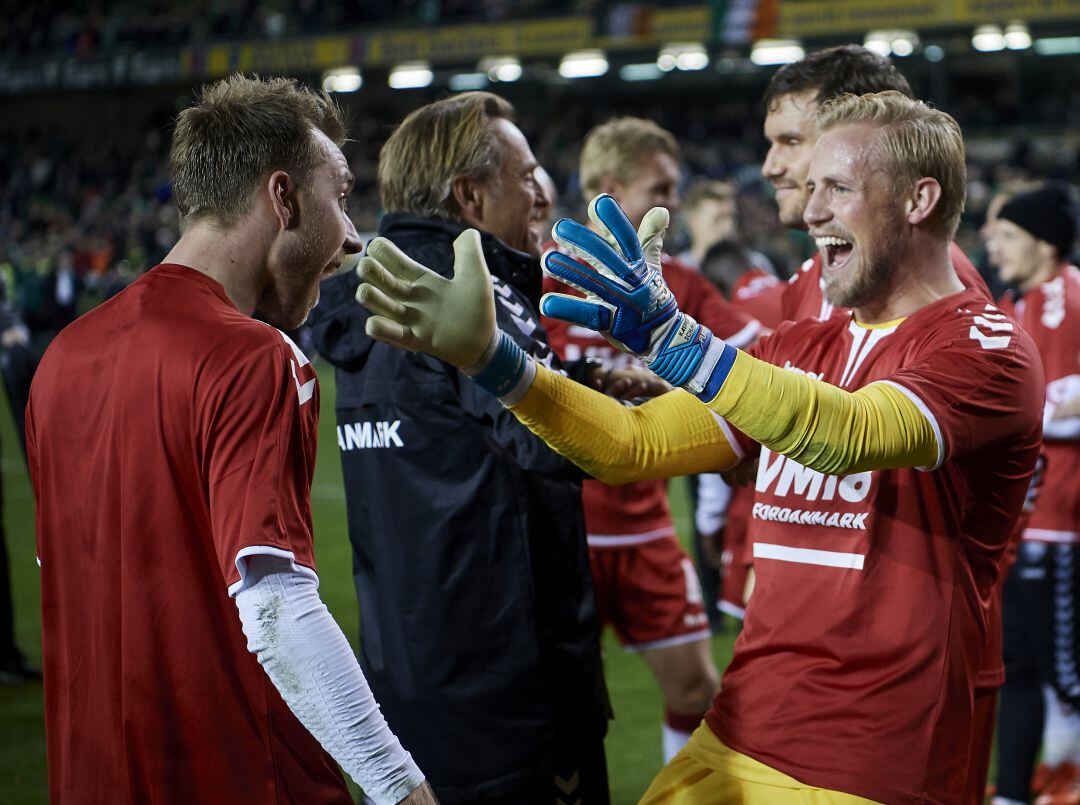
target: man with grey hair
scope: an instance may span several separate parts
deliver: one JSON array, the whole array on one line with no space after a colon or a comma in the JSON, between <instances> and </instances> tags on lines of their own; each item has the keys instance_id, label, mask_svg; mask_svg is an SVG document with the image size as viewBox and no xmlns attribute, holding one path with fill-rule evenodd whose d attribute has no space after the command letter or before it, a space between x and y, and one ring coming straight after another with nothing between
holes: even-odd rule
<instances>
[{"instance_id":1,"label":"man with grey hair","mask_svg":"<svg viewBox=\"0 0 1080 805\"><path fill-rule=\"evenodd\" d=\"M336 368L338 429L361 620L361 663L380 702L445 803L605 803L608 798L603 742L607 713L594 601L581 514L581 472L521 425L496 400L463 379L455 367L421 354L406 354L365 335L366 312L353 302L358 278L350 272L323 283L323 300L312 315L316 345ZM426 105L407 116L382 147L378 184L386 213L379 232L409 254L449 276L465 229L476 228L492 277L499 325L539 361L558 370L538 316L540 231L536 224L550 203L537 178L537 163L505 99L475 91Z\"/></svg>"},{"instance_id":2,"label":"man with grey hair","mask_svg":"<svg viewBox=\"0 0 1080 805\"><path fill-rule=\"evenodd\" d=\"M341 112L328 97L284 78L259 80L236 75L202 89L198 102L179 114L170 151L174 196L181 215L181 237L164 260L116 297L67 326L51 344L35 376L27 413L27 448L38 505L37 546L41 565L47 737L52 801L68 803L223 802L352 803L338 764L380 805L435 803L429 785L385 722L344 635L320 600L313 548L310 497L319 406L318 382L309 361L283 331L298 328L317 299L319 282L362 246L343 205L354 181L339 147L346 135Z\"/></svg>"},{"instance_id":3,"label":"man with grey hair","mask_svg":"<svg viewBox=\"0 0 1080 805\"><path fill-rule=\"evenodd\" d=\"M1035 466L1041 439L1042 379L1034 344L1015 322L958 279L948 249L965 199L964 150L959 127L950 116L895 92L840 97L821 105L808 177L804 219L817 242L830 301L851 313L787 324L742 353L679 310L658 269L667 210L650 210L636 233L609 195L593 200L589 215L615 242L565 218L554 227L562 252L547 253L544 267L584 293L586 298L547 295L543 313L600 331L680 389L630 410L568 382L526 355L495 328L490 308L468 303L487 276L475 239L462 245L453 282L439 277L377 239L360 265L359 300L377 314L366 323L369 333L407 349L426 349L455 364L537 433L597 478L614 481L724 468L761 449L751 526L758 581L739 642L705 723L650 786L643 803L832 803L964 801L976 681L983 657L991 596Z\"/></svg>"}]
</instances>

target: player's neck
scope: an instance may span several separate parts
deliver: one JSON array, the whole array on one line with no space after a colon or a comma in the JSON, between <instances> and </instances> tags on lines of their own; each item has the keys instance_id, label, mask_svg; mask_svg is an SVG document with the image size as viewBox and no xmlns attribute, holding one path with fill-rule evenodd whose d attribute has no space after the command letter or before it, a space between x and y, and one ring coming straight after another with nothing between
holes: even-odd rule
<instances>
[{"instance_id":1,"label":"player's neck","mask_svg":"<svg viewBox=\"0 0 1080 805\"><path fill-rule=\"evenodd\" d=\"M898 265L895 272L896 278L887 292L873 302L857 307L854 312L855 320L862 324L873 325L904 318L944 297L960 292L964 287L953 267L949 251L949 243L926 243L923 248L911 249Z\"/></svg>"},{"instance_id":2,"label":"player's neck","mask_svg":"<svg viewBox=\"0 0 1080 805\"><path fill-rule=\"evenodd\" d=\"M239 311L249 316L253 314L265 281L265 254L253 245L255 241L249 227L242 222L233 227L223 228L204 222L195 222L187 228L162 262L184 265L208 276L222 285L227 295Z\"/></svg>"}]
</instances>

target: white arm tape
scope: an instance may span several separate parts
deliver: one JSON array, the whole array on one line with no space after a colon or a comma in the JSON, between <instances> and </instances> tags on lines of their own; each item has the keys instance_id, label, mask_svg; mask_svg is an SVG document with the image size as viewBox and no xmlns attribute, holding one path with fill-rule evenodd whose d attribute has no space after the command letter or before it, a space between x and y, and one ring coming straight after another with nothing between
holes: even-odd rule
<instances>
[{"instance_id":1,"label":"white arm tape","mask_svg":"<svg viewBox=\"0 0 1080 805\"><path fill-rule=\"evenodd\" d=\"M296 717L377 805L398 803L423 782L425 777L388 727L347 640L317 594L318 579L292 569L289 559L259 555L246 557L248 584L235 597L248 646Z\"/></svg>"}]
</instances>

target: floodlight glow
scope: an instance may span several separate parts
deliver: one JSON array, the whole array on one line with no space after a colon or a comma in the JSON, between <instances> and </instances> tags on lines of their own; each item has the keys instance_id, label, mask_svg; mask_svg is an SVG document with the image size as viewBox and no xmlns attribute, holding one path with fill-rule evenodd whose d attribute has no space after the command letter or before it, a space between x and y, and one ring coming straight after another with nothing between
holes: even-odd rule
<instances>
[{"instance_id":1,"label":"floodlight glow","mask_svg":"<svg viewBox=\"0 0 1080 805\"><path fill-rule=\"evenodd\" d=\"M362 77L360 71L353 67L345 67L326 71L323 75L322 86L323 90L329 93L345 93L354 92L360 89L362 85Z\"/></svg>"},{"instance_id":2,"label":"floodlight glow","mask_svg":"<svg viewBox=\"0 0 1080 805\"><path fill-rule=\"evenodd\" d=\"M487 72L474 72L472 73L462 73L451 75L448 82L449 89L452 91L468 91L485 89L489 85L489 80Z\"/></svg>"},{"instance_id":3,"label":"floodlight glow","mask_svg":"<svg viewBox=\"0 0 1080 805\"><path fill-rule=\"evenodd\" d=\"M559 74L565 79L593 77L604 75L608 70L608 62L602 50L585 50L569 53L563 57L559 67Z\"/></svg>"},{"instance_id":4,"label":"floodlight glow","mask_svg":"<svg viewBox=\"0 0 1080 805\"><path fill-rule=\"evenodd\" d=\"M1034 49L1041 55L1047 56L1066 55L1072 55L1080 53L1080 36L1071 36L1067 37L1055 37L1041 38L1034 41Z\"/></svg>"},{"instance_id":5,"label":"floodlight glow","mask_svg":"<svg viewBox=\"0 0 1080 805\"><path fill-rule=\"evenodd\" d=\"M864 47L877 55L884 57L888 57L892 51L892 46L888 40L879 35L869 34L864 41Z\"/></svg>"},{"instance_id":6,"label":"floodlight glow","mask_svg":"<svg viewBox=\"0 0 1080 805\"><path fill-rule=\"evenodd\" d=\"M1031 47L1032 43L1032 38L1026 25L1020 22L1011 23L1006 27L1004 36L1006 47L1012 50L1022 50Z\"/></svg>"},{"instance_id":7,"label":"floodlight glow","mask_svg":"<svg viewBox=\"0 0 1080 805\"><path fill-rule=\"evenodd\" d=\"M491 81L500 82L513 82L519 80L523 72L519 59L512 57L496 57L483 59L478 66L478 70L485 72Z\"/></svg>"},{"instance_id":8,"label":"floodlight glow","mask_svg":"<svg viewBox=\"0 0 1080 805\"><path fill-rule=\"evenodd\" d=\"M797 61L803 58L806 53L796 40L775 40L763 39L755 43L751 52L750 59L755 65L762 66L785 64Z\"/></svg>"},{"instance_id":9,"label":"floodlight glow","mask_svg":"<svg viewBox=\"0 0 1080 805\"><path fill-rule=\"evenodd\" d=\"M935 62L939 62L943 60L945 56L945 51L940 45L929 45L924 48L923 54L928 61Z\"/></svg>"},{"instance_id":10,"label":"floodlight glow","mask_svg":"<svg viewBox=\"0 0 1080 805\"><path fill-rule=\"evenodd\" d=\"M705 69L710 61L705 45L698 42L689 42L685 43L674 43L664 46L659 53L657 60L657 67L665 72L675 68L686 71L695 71Z\"/></svg>"},{"instance_id":11,"label":"floodlight glow","mask_svg":"<svg viewBox=\"0 0 1080 805\"><path fill-rule=\"evenodd\" d=\"M891 44L892 53L899 57L903 57L910 56L914 51L915 45L913 41L905 37L897 37Z\"/></svg>"},{"instance_id":12,"label":"floodlight glow","mask_svg":"<svg viewBox=\"0 0 1080 805\"><path fill-rule=\"evenodd\" d=\"M433 78L433 74L427 62L410 62L400 64L391 71L388 78L388 85L394 89L406 89L421 88L431 85Z\"/></svg>"},{"instance_id":13,"label":"floodlight glow","mask_svg":"<svg viewBox=\"0 0 1080 805\"><path fill-rule=\"evenodd\" d=\"M628 82L655 80L661 77L665 71L656 63L642 63L638 64L628 64L620 68L619 74L621 79Z\"/></svg>"},{"instance_id":14,"label":"floodlight glow","mask_svg":"<svg viewBox=\"0 0 1080 805\"><path fill-rule=\"evenodd\" d=\"M1000 27L995 25L983 25L976 28L971 40L972 47L976 50L982 52L991 52L1003 50L1006 46L1006 42L1005 37Z\"/></svg>"},{"instance_id":15,"label":"floodlight glow","mask_svg":"<svg viewBox=\"0 0 1080 805\"><path fill-rule=\"evenodd\" d=\"M686 71L695 71L705 69L709 63L709 58L704 49L700 52L685 52L676 57L676 65L678 69Z\"/></svg>"}]
</instances>

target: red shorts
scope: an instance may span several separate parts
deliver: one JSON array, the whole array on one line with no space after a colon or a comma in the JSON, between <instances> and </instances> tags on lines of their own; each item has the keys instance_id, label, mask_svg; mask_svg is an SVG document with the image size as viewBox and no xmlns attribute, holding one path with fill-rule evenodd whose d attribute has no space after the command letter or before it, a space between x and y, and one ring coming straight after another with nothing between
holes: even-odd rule
<instances>
[{"instance_id":1,"label":"red shorts","mask_svg":"<svg viewBox=\"0 0 1080 805\"><path fill-rule=\"evenodd\" d=\"M602 623L611 624L624 648L635 652L709 639L710 631L697 574L693 563L672 534L634 544L599 547L590 544L589 553L595 589L598 613Z\"/></svg>"}]
</instances>

